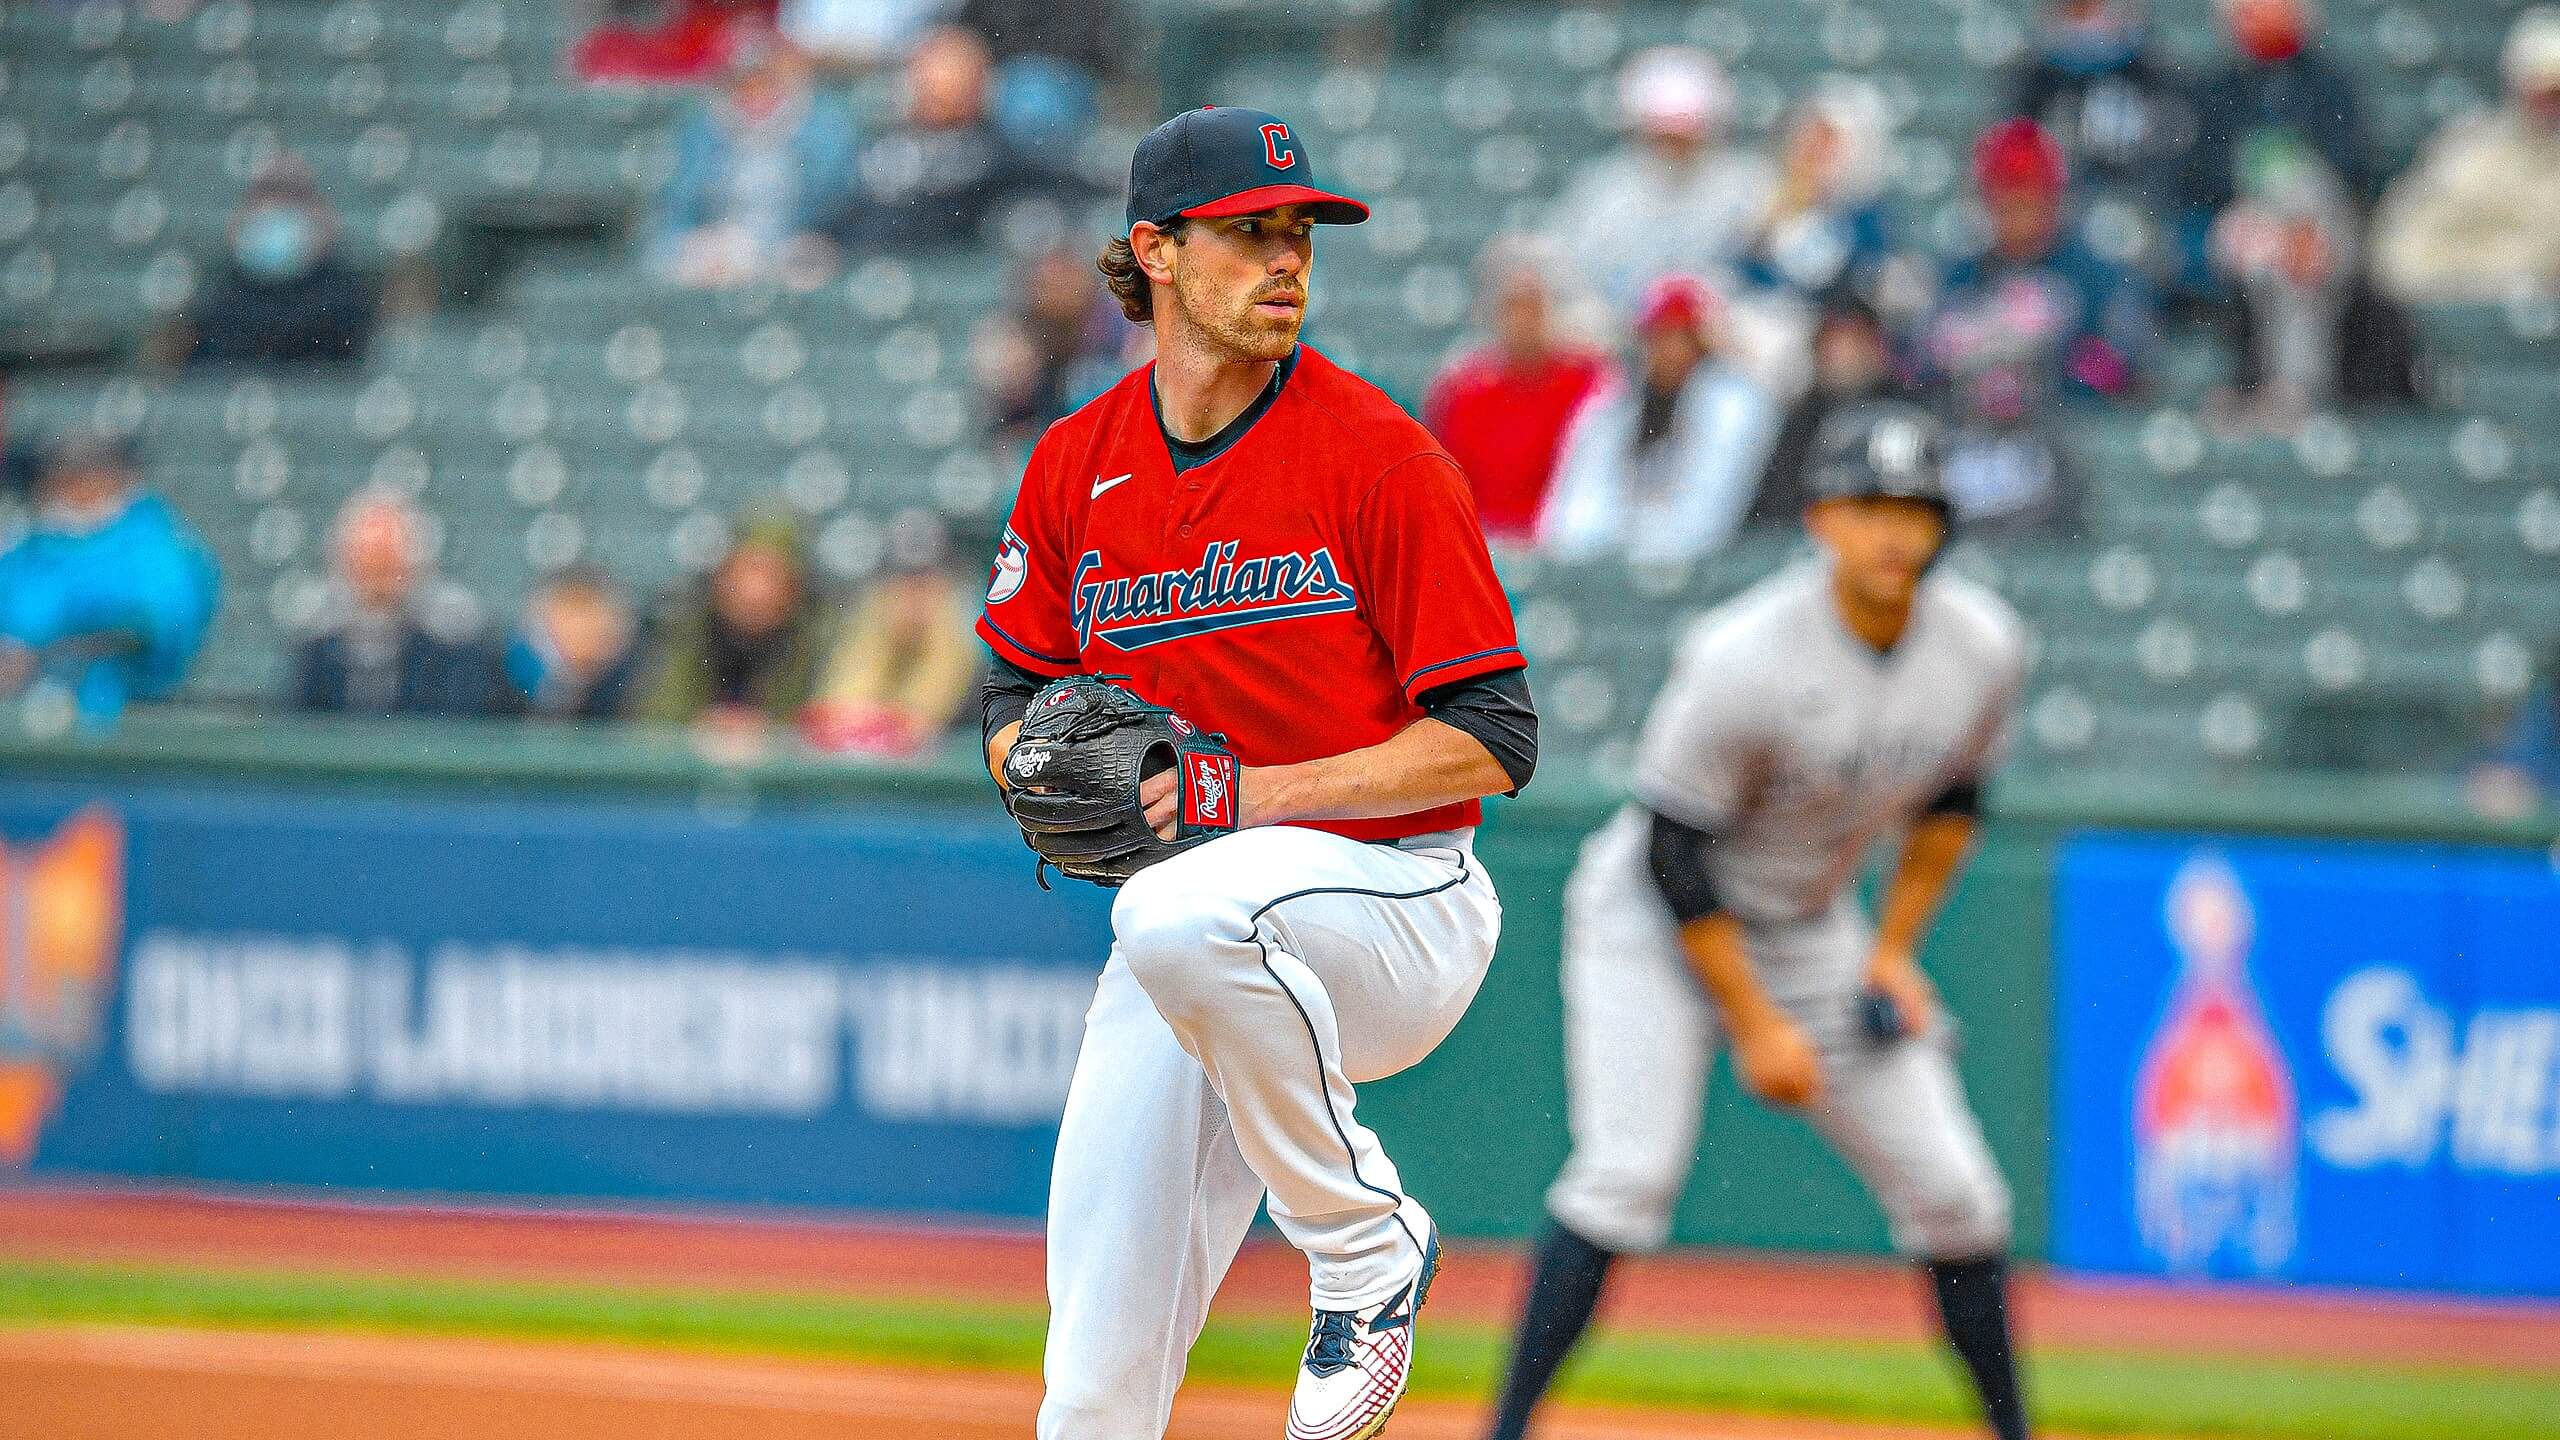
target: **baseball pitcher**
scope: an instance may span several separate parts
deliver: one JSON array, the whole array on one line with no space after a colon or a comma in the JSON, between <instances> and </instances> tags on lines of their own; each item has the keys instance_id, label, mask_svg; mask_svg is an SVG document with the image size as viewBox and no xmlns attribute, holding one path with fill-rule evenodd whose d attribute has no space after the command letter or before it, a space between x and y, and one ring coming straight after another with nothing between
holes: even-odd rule
<instances>
[{"instance_id":1,"label":"baseball pitcher","mask_svg":"<svg viewBox=\"0 0 2560 1440\"><path fill-rule=\"evenodd\" d=\"M1495 943L1501 908L1471 841L1482 795L1518 791L1535 765L1536 723L1510 618L1459 470L1428 434L1380 392L1300 343L1317 224L1360 222L1366 207L1320 186L1305 145L1287 123L1263 112L1215 107L1176 116L1141 141L1131 165L1127 231L1105 247L1100 266L1127 314L1156 327L1157 360L1046 432L1028 462L977 629L999 660L984 706L988 761L1042 867L1117 887L1112 934L1059 1135L1047 1223L1050 1311L1041 1440L1158 1440L1211 1297L1261 1205L1310 1262L1313 1318L1285 1428L1291 1440L1357 1440L1380 1433L1407 1382L1415 1324L1438 1262L1435 1227L1355 1108L1355 1086L1418 1063L1451 1031L1478 989Z\"/></svg>"}]
</instances>

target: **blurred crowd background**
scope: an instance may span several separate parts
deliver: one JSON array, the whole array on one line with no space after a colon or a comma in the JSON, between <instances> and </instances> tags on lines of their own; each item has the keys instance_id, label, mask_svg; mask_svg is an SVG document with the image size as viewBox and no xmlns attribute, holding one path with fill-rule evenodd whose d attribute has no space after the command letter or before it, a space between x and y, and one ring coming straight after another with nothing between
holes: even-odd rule
<instances>
[{"instance_id":1,"label":"blurred crowd background","mask_svg":"<svg viewBox=\"0 0 2560 1440\"><path fill-rule=\"evenodd\" d=\"M2491 0L1798 0L1550 5L1456 0L209 0L29 0L0 11L0 420L10 528L0 553L0 703L31 734L109 729L130 706L657 723L734 745L929 758L957 743L984 655L966 629L1021 461L1042 428L1148 357L1094 273L1135 138L1172 109L1213 101L1273 109L1304 131L1321 172L1376 205L1371 223L1323 235L1308 339L1413 407L1465 467L1517 607L1553 749L1604 779L1618 768L1681 622L1794 554L1807 440L1831 406L1882 393L1925 399L1952 427L1959 568L2008 594L2039 634L2018 764L2045 772L2383 771L2441 778L2493 814L2530 810L2560 771L2560 7Z\"/></svg>"}]
</instances>

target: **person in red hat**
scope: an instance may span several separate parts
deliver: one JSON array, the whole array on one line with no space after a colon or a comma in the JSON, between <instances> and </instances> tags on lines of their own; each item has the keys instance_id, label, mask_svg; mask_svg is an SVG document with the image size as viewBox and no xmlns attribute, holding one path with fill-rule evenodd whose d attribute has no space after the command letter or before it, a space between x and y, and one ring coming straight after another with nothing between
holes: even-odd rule
<instances>
[{"instance_id":1,"label":"person in red hat","mask_svg":"<svg viewBox=\"0 0 2560 1440\"><path fill-rule=\"evenodd\" d=\"M1974 176L1987 223L1987 241L1978 252L1950 267L1939 309L1925 331L1925 361L1948 386L1955 419L2007 424L2024 421L2062 397L2120 397L2135 389L2157 325L2154 298L2131 274L2099 256L2069 223L2067 170L2061 149L2036 122L2017 117L1995 125L1980 138L1974 153Z\"/></svg>"},{"instance_id":2,"label":"person in red hat","mask_svg":"<svg viewBox=\"0 0 2560 1440\"><path fill-rule=\"evenodd\" d=\"M1569 427L1556 481L1538 522L1538 545L1546 553L1575 562L1613 554L1640 561L1679 562L1719 549L1729 540L1748 508L1778 424L1777 406L1766 391L1723 357L1724 301L1705 281L1674 274L1655 281L1645 293L1637 317L1638 366L1632 379L1614 378L1595 391Z\"/></svg>"},{"instance_id":3,"label":"person in red hat","mask_svg":"<svg viewBox=\"0 0 2560 1440\"><path fill-rule=\"evenodd\" d=\"M2062 149L2037 122L2014 119L1993 126L1978 139L1973 158L1977 191L1991 221L1994 247L2013 254L2032 255L2048 249L2061 230L2062 204L2069 177Z\"/></svg>"},{"instance_id":4,"label":"person in red hat","mask_svg":"<svg viewBox=\"0 0 2560 1440\"><path fill-rule=\"evenodd\" d=\"M1987 239L1980 251L1951 267L1938 309L1921 333L1920 358L1928 378L1941 387L1949 428L1946 482L1951 508L1970 535L2069 533L2077 523L2083 481L2052 421L2064 402L2125 398L2137 390L2157 326L2154 296L2134 275L2098 255L2071 221L2068 172L2060 146L2033 120L2001 121L1982 136L1974 153L1975 182L1986 218Z\"/></svg>"},{"instance_id":5,"label":"person in red hat","mask_svg":"<svg viewBox=\"0 0 2560 1440\"><path fill-rule=\"evenodd\" d=\"M2363 124L2361 103L2353 79L2318 44L2320 18L2314 0L2217 0L2234 53L2226 68L2201 78L2194 92L2195 138L2180 160L2175 201L2185 288L2199 295L2220 294L2224 286L2212 270L2210 232L2213 221L2247 185L2243 170L2276 155L2320 160L2338 177L2359 214L2377 189L2378 166Z\"/></svg>"}]
</instances>

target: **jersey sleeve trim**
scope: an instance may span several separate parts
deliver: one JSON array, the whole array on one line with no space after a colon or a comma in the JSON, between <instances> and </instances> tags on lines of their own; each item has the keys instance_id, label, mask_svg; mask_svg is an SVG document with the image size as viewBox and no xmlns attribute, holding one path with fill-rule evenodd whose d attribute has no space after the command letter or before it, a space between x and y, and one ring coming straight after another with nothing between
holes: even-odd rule
<instances>
[{"instance_id":1,"label":"jersey sleeve trim","mask_svg":"<svg viewBox=\"0 0 2560 1440\"><path fill-rule=\"evenodd\" d=\"M1422 689L1433 689L1502 670L1525 667L1525 657L1515 644L1485 650L1424 666L1404 678L1403 687L1408 695L1417 697Z\"/></svg>"},{"instance_id":2,"label":"jersey sleeve trim","mask_svg":"<svg viewBox=\"0 0 2560 1440\"><path fill-rule=\"evenodd\" d=\"M998 655L1026 669L1055 679L1078 671L1082 658L1052 656L1027 647L1002 630L990 616L982 613L977 622L976 628L979 634Z\"/></svg>"}]
</instances>

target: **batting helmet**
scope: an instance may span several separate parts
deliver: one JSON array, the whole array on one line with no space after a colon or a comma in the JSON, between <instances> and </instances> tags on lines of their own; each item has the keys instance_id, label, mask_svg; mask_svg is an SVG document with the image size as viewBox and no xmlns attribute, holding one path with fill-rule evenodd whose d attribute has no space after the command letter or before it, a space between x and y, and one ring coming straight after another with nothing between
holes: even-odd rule
<instances>
[{"instance_id":1,"label":"batting helmet","mask_svg":"<svg viewBox=\"0 0 2560 1440\"><path fill-rule=\"evenodd\" d=\"M1942 475L1945 448L1941 426L1925 408L1908 402L1878 401L1853 405L1826 418L1815 432L1807 491L1813 499L1876 497L1906 498L1929 503L1950 519L1953 511Z\"/></svg>"}]
</instances>

